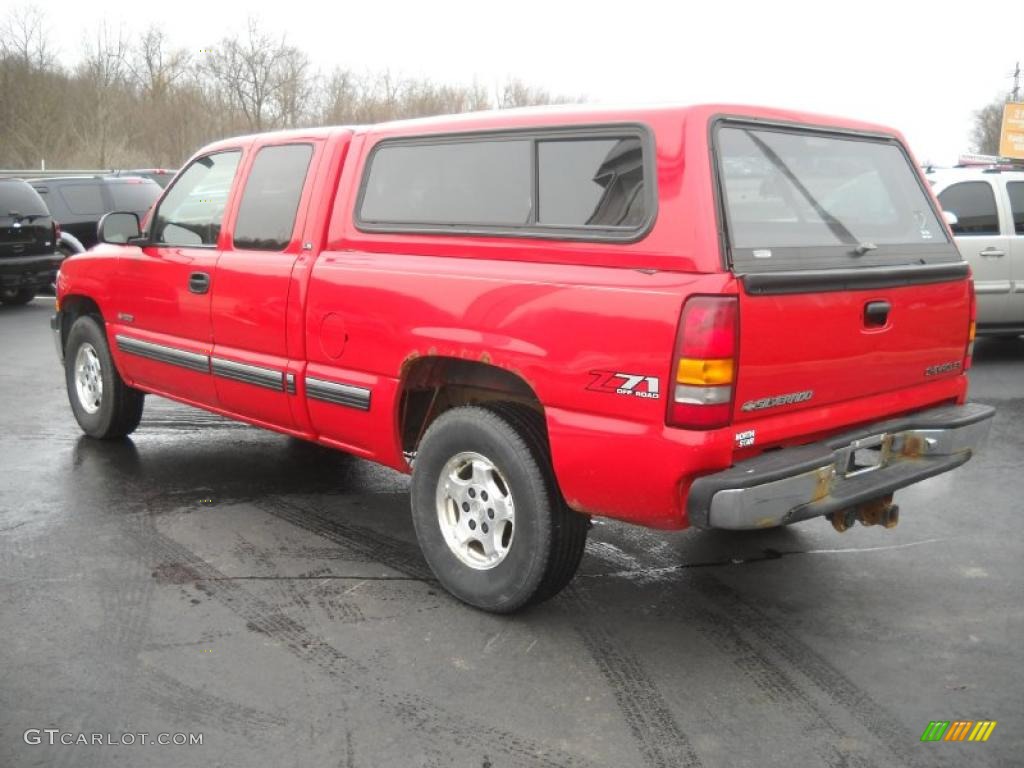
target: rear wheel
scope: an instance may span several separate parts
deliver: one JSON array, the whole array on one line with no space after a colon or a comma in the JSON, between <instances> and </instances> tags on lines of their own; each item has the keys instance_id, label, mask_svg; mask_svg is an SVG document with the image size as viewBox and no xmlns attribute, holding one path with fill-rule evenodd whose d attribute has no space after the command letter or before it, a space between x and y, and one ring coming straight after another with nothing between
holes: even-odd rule
<instances>
[{"instance_id":1,"label":"rear wheel","mask_svg":"<svg viewBox=\"0 0 1024 768\"><path fill-rule=\"evenodd\" d=\"M141 420L145 394L126 385L114 366L102 325L96 317L88 315L76 319L70 330L64 356L67 393L76 419L85 433L98 439L113 439L126 436L135 430Z\"/></svg>"},{"instance_id":2,"label":"rear wheel","mask_svg":"<svg viewBox=\"0 0 1024 768\"><path fill-rule=\"evenodd\" d=\"M31 286L27 287L3 289L0 293L0 303L7 305L23 305L29 303L34 297L36 293L36 288Z\"/></svg>"},{"instance_id":3,"label":"rear wheel","mask_svg":"<svg viewBox=\"0 0 1024 768\"><path fill-rule=\"evenodd\" d=\"M412 508L417 537L427 562L443 586L460 600L487 611L506 614L555 595L573 578L582 556L590 519L567 508L556 486L544 438L542 419L532 411L514 406L498 406L490 409L463 406L446 412L431 425L420 444L413 469Z\"/></svg>"}]
</instances>

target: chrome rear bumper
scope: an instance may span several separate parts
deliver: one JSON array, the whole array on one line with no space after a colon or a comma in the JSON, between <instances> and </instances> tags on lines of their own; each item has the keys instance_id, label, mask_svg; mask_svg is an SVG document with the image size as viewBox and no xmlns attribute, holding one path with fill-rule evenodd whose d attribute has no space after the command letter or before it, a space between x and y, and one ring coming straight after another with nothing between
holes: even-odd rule
<instances>
[{"instance_id":1,"label":"chrome rear bumper","mask_svg":"<svg viewBox=\"0 0 1024 768\"><path fill-rule=\"evenodd\" d=\"M952 469L968 461L990 431L994 409L985 405L971 403L958 406L944 406L869 425L816 443L766 453L718 473L698 478L691 487L687 507L691 525L704 528L749 529L779 526L843 510L883 497L898 489Z\"/></svg>"}]
</instances>

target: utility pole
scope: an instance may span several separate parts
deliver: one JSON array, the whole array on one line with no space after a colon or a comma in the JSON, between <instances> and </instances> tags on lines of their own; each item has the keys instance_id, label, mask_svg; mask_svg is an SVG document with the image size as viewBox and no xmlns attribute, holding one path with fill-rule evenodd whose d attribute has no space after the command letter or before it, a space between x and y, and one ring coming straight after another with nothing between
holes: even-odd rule
<instances>
[{"instance_id":1,"label":"utility pole","mask_svg":"<svg viewBox=\"0 0 1024 768\"><path fill-rule=\"evenodd\" d=\"M1013 87L1011 91L1011 100L1014 104L1020 102L1020 79L1021 75L1020 62L1017 61L1014 73L1012 74L1013 80Z\"/></svg>"}]
</instances>

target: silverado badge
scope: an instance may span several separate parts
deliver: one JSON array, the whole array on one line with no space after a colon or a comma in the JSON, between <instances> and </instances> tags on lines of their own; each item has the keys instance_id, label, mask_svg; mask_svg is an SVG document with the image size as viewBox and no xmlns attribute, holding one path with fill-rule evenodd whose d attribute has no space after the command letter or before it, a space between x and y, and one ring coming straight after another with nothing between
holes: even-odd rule
<instances>
[{"instance_id":1,"label":"silverado badge","mask_svg":"<svg viewBox=\"0 0 1024 768\"><path fill-rule=\"evenodd\" d=\"M809 401L814 395L813 389L803 391L768 397L747 401L741 406L741 410L745 412L754 411Z\"/></svg>"}]
</instances>

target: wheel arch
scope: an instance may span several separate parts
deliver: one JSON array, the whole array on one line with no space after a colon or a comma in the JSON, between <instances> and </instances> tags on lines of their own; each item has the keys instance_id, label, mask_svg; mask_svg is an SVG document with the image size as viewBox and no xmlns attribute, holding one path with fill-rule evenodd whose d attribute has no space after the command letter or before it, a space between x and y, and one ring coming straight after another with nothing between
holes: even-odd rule
<instances>
[{"instance_id":1,"label":"wheel arch","mask_svg":"<svg viewBox=\"0 0 1024 768\"><path fill-rule=\"evenodd\" d=\"M82 294L68 294L61 299L60 310L60 342L62 351L66 348L69 332L75 321L82 316L91 315L96 317L105 329L105 320L98 303L89 296Z\"/></svg>"},{"instance_id":2,"label":"wheel arch","mask_svg":"<svg viewBox=\"0 0 1024 768\"><path fill-rule=\"evenodd\" d=\"M490 403L515 403L544 415L543 405L534 388L518 373L487 362L444 356L423 356L414 359L404 367L401 377L397 402L397 428L402 451L408 454L414 453L425 431L438 416L453 408L466 405L486 405Z\"/></svg>"}]
</instances>

